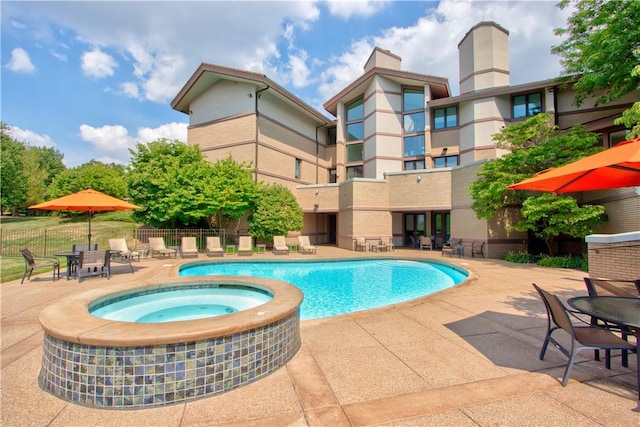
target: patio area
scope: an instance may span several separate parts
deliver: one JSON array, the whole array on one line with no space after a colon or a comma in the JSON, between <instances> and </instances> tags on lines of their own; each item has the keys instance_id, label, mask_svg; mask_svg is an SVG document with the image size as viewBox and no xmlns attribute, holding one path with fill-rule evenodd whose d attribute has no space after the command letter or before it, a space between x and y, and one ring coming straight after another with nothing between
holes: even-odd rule
<instances>
[{"instance_id":1,"label":"patio area","mask_svg":"<svg viewBox=\"0 0 640 427\"><path fill-rule=\"evenodd\" d=\"M510 263L492 259L441 257L440 252L398 249L390 254L398 257L443 259L471 271L470 281L428 297L380 309L329 318L306 321L301 323L302 349L285 367L257 382L218 396L159 408L139 410L98 410L65 402L40 389L37 380L41 364L43 336L37 314L48 305L64 297L90 289L128 283L135 287L168 281L177 276L178 266L194 259L147 259L134 263L134 275L124 266L115 268L110 278L89 278L83 281L51 280L51 271L44 271L21 286L20 280L1 284L1 425L6 426L111 426L115 425L158 426L279 426L450 425L454 426L523 425L639 425L640 413L634 411L637 397L636 354L629 355L629 369L621 366L619 352L613 354L611 370L605 369L604 361L593 361L593 351L583 351L566 388L559 383L567 359L551 346L544 361L537 359L546 328L546 312L531 282L566 299L573 296L586 295L583 272ZM319 245L316 255L289 254L288 258L343 258L387 256L385 252L353 252ZM276 257L269 252L252 256L257 259ZM236 255L225 255L224 259L236 259Z\"/></svg>"}]
</instances>

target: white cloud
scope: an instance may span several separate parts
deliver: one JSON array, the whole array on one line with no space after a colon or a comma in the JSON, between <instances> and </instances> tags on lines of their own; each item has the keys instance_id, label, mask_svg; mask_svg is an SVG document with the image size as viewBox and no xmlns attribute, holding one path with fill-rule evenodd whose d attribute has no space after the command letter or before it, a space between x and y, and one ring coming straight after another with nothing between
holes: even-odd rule
<instances>
[{"instance_id":1,"label":"white cloud","mask_svg":"<svg viewBox=\"0 0 640 427\"><path fill-rule=\"evenodd\" d=\"M14 48L11 53L11 57L10 61L6 64L6 68L12 71L26 73L32 73L35 71L35 67L32 63L29 55L24 49L20 48Z\"/></svg>"},{"instance_id":2,"label":"white cloud","mask_svg":"<svg viewBox=\"0 0 640 427\"><path fill-rule=\"evenodd\" d=\"M92 150L96 160L105 161L99 159L111 159L107 161L124 164L128 163L130 158L129 149L134 149L138 143L147 143L162 138L166 138L171 140L177 139L186 143L187 129L187 123L174 122L161 125L156 128L150 128L146 127L137 129L137 135L129 135L129 131L123 126L119 125L108 125L100 127L95 127L84 124L80 126L80 138L92 145Z\"/></svg>"},{"instance_id":3,"label":"white cloud","mask_svg":"<svg viewBox=\"0 0 640 427\"><path fill-rule=\"evenodd\" d=\"M10 126L11 130L11 134L15 140L27 143L32 146L39 147L55 148L56 145L51 138L47 135L41 135L32 131L19 128L20 127Z\"/></svg>"},{"instance_id":4,"label":"white cloud","mask_svg":"<svg viewBox=\"0 0 640 427\"><path fill-rule=\"evenodd\" d=\"M90 77L98 78L102 78L114 75L114 68L118 65L114 58L108 54L102 51L98 48L95 48L91 51L85 52L82 56L82 62L81 64L83 72Z\"/></svg>"},{"instance_id":5,"label":"white cloud","mask_svg":"<svg viewBox=\"0 0 640 427\"><path fill-rule=\"evenodd\" d=\"M340 0L327 0L327 6L330 13L346 20L355 16L362 16L367 17L376 14L386 6L387 1L378 0L368 1Z\"/></svg>"},{"instance_id":6,"label":"white cloud","mask_svg":"<svg viewBox=\"0 0 640 427\"><path fill-rule=\"evenodd\" d=\"M307 86L310 82L311 75L311 71L306 63L308 56L307 52L301 51L297 54L289 54L289 66L291 81L294 87L298 88Z\"/></svg>"},{"instance_id":7,"label":"white cloud","mask_svg":"<svg viewBox=\"0 0 640 427\"><path fill-rule=\"evenodd\" d=\"M127 96L133 98L138 98L139 96L139 90L138 85L134 82L125 82L120 85L122 92L123 93Z\"/></svg>"}]
</instances>

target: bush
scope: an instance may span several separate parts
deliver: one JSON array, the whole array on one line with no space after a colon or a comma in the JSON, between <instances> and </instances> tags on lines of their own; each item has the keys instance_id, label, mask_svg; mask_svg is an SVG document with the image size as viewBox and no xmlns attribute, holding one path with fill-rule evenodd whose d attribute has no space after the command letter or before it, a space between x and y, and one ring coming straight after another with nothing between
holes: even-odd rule
<instances>
[{"instance_id":1,"label":"bush","mask_svg":"<svg viewBox=\"0 0 640 427\"><path fill-rule=\"evenodd\" d=\"M548 256L544 256L536 263L539 265L544 267L563 268L578 269L584 271L588 271L588 261L584 257L580 256L558 257Z\"/></svg>"},{"instance_id":2,"label":"bush","mask_svg":"<svg viewBox=\"0 0 640 427\"><path fill-rule=\"evenodd\" d=\"M536 263L540 258L540 256L525 253L507 252L503 257L503 259L510 262L519 263Z\"/></svg>"}]
</instances>

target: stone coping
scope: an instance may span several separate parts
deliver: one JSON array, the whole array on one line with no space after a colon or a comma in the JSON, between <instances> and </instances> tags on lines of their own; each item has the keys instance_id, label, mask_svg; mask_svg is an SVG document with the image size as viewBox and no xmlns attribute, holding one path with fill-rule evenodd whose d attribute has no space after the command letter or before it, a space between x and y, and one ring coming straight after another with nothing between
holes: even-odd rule
<instances>
[{"instance_id":1,"label":"stone coping","mask_svg":"<svg viewBox=\"0 0 640 427\"><path fill-rule=\"evenodd\" d=\"M585 236L585 241L588 243L615 243L631 241L636 241L640 240L640 231L636 231L632 232L623 233L615 234L594 234Z\"/></svg>"},{"instance_id":2,"label":"stone coping","mask_svg":"<svg viewBox=\"0 0 640 427\"><path fill-rule=\"evenodd\" d=\"M39 315L39 321L46 334L68 342L88 345L118 347L154 345L196 341L219 336L228 336L281 320L297 310L302 303L303 295L299 289L285 282L267 278L232 276L217 276L213 278L176 277L163 284L140 287L133 282L100 289L91 290L67 297L46 307ZM271 301L253 308L222 316L192 320L161 323L138 323L117 321L99 318L90 314L88 308L91 303L100 298L137 290L183 285L203 284L228 284L254 287L269 291L275 296Z\"/></svg>"}]
</instances>

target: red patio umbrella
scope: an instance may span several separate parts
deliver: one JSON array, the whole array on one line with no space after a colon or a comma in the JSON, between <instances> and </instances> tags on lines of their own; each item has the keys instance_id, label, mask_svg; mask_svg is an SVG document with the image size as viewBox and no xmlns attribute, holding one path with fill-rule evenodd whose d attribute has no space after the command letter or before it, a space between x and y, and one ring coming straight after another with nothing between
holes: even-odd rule
<instances>
[{"instance_id":1,"label":"red patio umbrella","mask_svg":"<svg viewBox=\"0 0 640 427\"><path fill-rule=\"evenodd\" d=\"M640 186L640 138L623 142L611 148L560 167L548 170L535 175L531 178L506 187L513 190L526 190L556 193L563 193Z\"/></svg>"},{"instance_id":2,"label":"red patio umbrella","mask_svg":"<svg viewBox=\"0 0 640 427\"><path fill-rule=\"evenodd\" d=\"M120 199L113 197L92 189L87 189L75 193L28 207L31 209L54 210L80 211L84 211L88 212L88 237L89 247L91 244L91 216L93 212L101 211L130 210L139 209L140 207Z\"/></svg>"}]
</instances>

